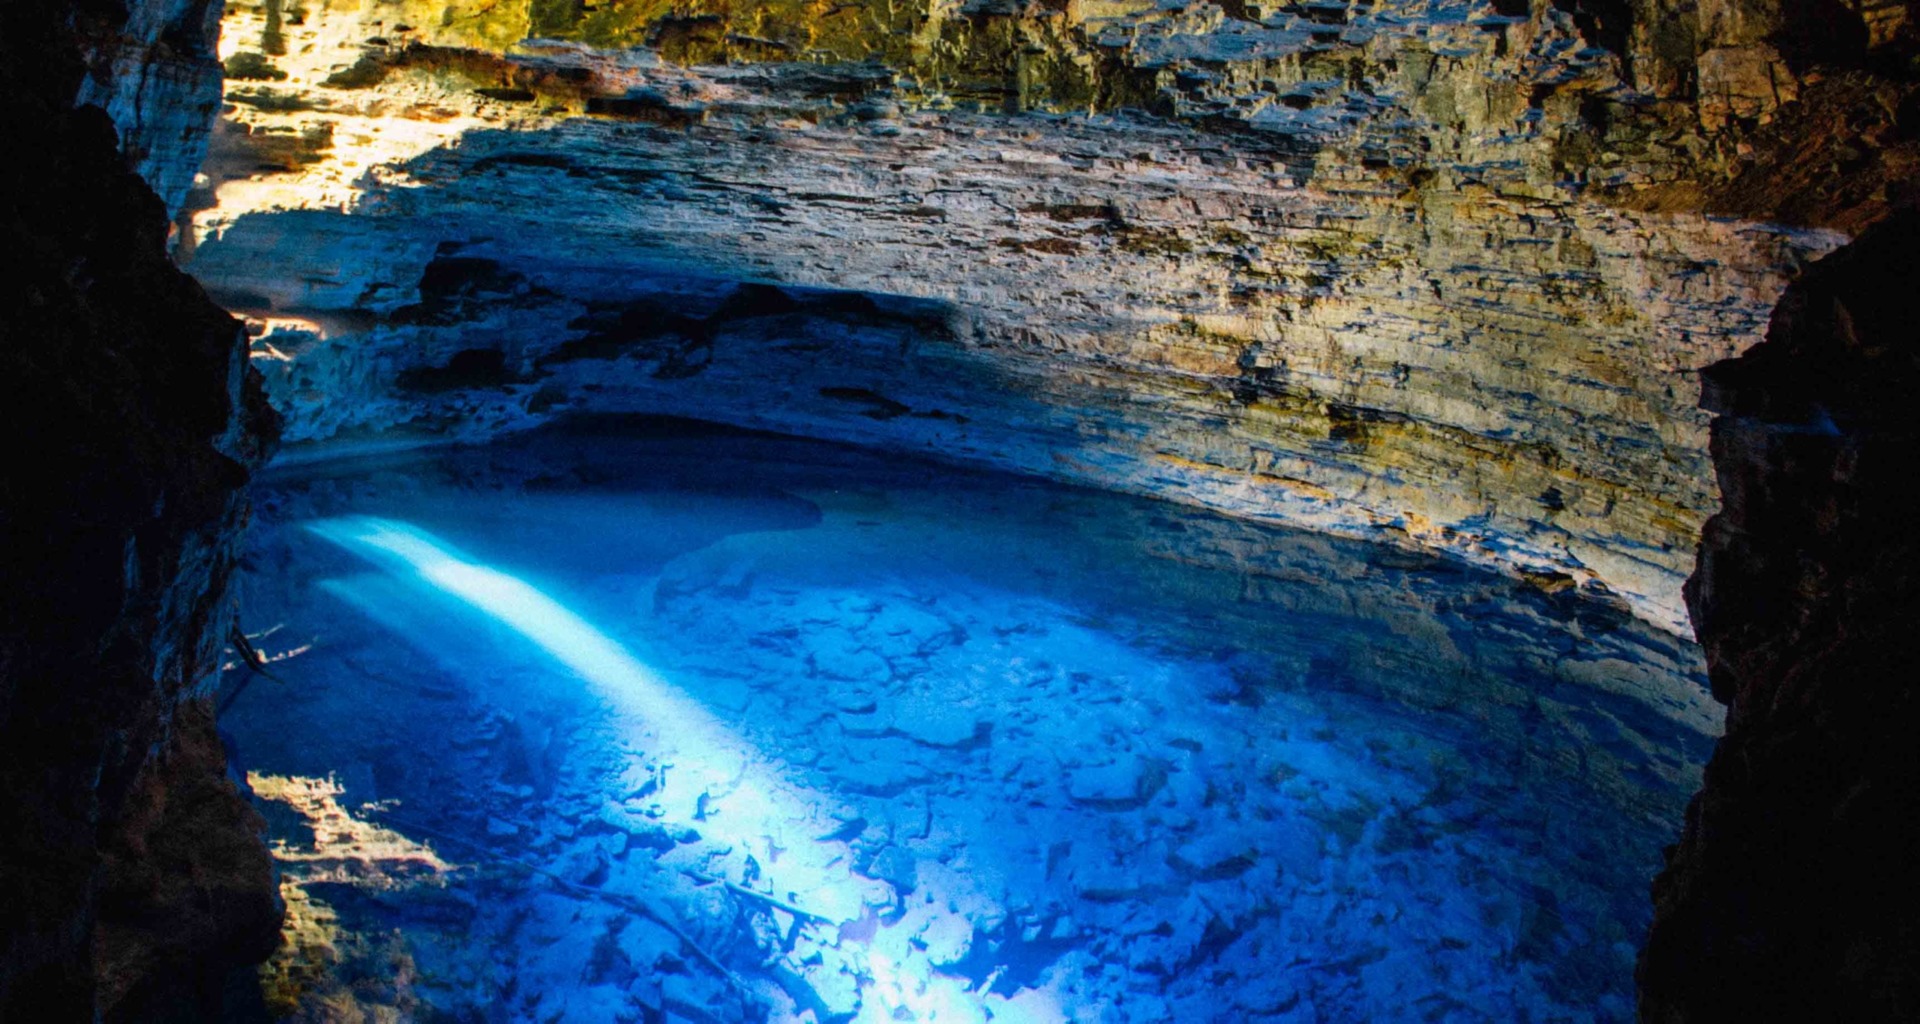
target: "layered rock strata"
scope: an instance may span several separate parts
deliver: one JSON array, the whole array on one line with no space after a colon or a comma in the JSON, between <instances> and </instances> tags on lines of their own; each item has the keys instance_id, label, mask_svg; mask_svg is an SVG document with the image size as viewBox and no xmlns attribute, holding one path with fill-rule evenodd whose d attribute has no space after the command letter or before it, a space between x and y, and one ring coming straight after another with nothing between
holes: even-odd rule
<instances>
[{"instance_id":1,"label":"layered rock strata","mask_svg":"<svg viewBox=\"0 0 1920 1024\"><path fill-rule=\"evenodd\" d=\"M1737 1020L1911 1021L1920 1010L1920 849L1920 761L1912 740L1920 715L1913 670L1920 599L1920 554L1910 530L1920 447L1920 357L1913 326L1920 313L1920 215L1909 211L1814 266L1783 298L1763 346L1708 370L1707 405L1714 410L1713 449L1726 507L1709 522L1688 594L1717 697L1729 705L1728 726L1688 816L1686 834L1655 887L1657 921L1641 963L1642 1019L1663 1022Z\"/></svg>"},{"instance_id":2,"label":"layered rock strata","mask_svg":"<svg viewBox=\"0 0 1920 1024\"><path fill-rule=\"evenodd\" d=\"M1688 535L1713 502L1685 369L1738 349L1792 266L1839 240L1757 226L1773 218L1856 231L1897 199L1914 166L1913 27L1903 4L1296 5L871 5L530 6L504 19L486 5L389 3L370 16L280 3L241 9L218 211L201 221L202 269L253 314L302 437L408 425L483 434L571 407L682 409L1202 500L1238 511L1389 534L1620 591L1645 615L1674 625ZM27 256L3 349L17 444L60 469L6 468L8 578L0 696L5 878L0 1012L45 1019L203 1003L220 972L264 943L263 865L193 697L225 624L221 594L257 429L228 322L163 261L164 209L115 164L130 159L170 202L185 190L210 81L204 5L22 3L0 11L9 250ZM1870 397L1911 369L1879 343L1912 263L1849 256L1782 315L1792 337L1755 376L1725 375L1731 512L1710 538L1695 606L1736 728L1661 892L1663 921L1647 960L1648 1014L1668 1020L1732 1012L1701 993L1732 993L1762 1015L1911 1014L1910 896L1872 821L1906 820L1896 736L1908 696L1856 682L1895 678L1907 556L1890 537L1898 475L1874 469L1911 426L1835 389L1851 373ZM530 34L653 48L675 61L770 60L779 66L681 71L642 54L512 45ZM301 392L381 399L349 422ZM1886 286L1876 299L1835 278L1850 271ZM1819 924L1809 892L1851 924ZM1769 545L1798 531L1812 559ZM1786 963L1811 995L1782 994ZM569 238L582 213L610 228ZM1699 973L1709 948L1736 965Z\"/></svg>"},{"instance_id":3,"label":"layered rock strata","mask_svg":"<svg viewBox=\"0 0 1920 1024\"><path fill-rule=\"evenodd\" d=\"M173 214L180 210L204 158L213 122L221 103L222 71L214 49L223 5L216 0L131 0L125 3L80 5L74 19L87 69L76 94L76 104L97 106L107 112L117 128L123 159L147 181Z\"/></svg>"},{"instance_id":4,"label":"layered rock strata","mask_svg":"<svg viewBox=\"0 0 1920 1024\"><path fill-rule=\"evenodd\" d=\"M168 259L166 206L126 164L115 123L98 106L73 107L89 72L81 57L101 38L160 40L144 34L170 20L136 4L130 12L22 1L0 11L0 132L13 148L0 175L0 242L13 257L7 314L0 322L0 380L4 380L8 454L0 482L0 794L0 1020L193 1020L217 1012L228 972L265 956L275 943L279 913L259 819L224 774L224 757L204 698L232 617L227 587L246 506L240 489L261 457L271 418L248 366L241 327ZM157 108L137 123L153 125L178 115Z\"/></svg>"},{"instance_id":5,"label":"layered rock strata","mask_svg":"<svg viewBox=\"0 0 1920 1024\"><path fill-rule=\"evenodd\" d=\"M1842 236L1772 226L1767 196L1735 187L1746 167L1805 141L1762 139L1785 92L1749 102L1752 74L1795 75L1766 47L1712 57L1715 102L1696 105L1653 57L1679 54L1672 28L1636 41L1580 11L1418 4L1329 9L1138 5L914 10L903 25L851 4L844 23L781 8L609 15L535 4L524 22L448 4L346 10L235 7L228 20L231 117L211 165L216 187L197 217L192 270L257 325L257 352L299 441L403 431L477 437L570 410L667 412L830 437L1188 500L1239 513L1449 551L1620 598L1648 619L1685 631L1679 592L1697 528L1716 503L1692 370L1750 345L1793 268ZM1882 198L1847 193L1806 219L1847 226ZM1704 29L1683 46L1689 69L1726 48ZM1899 168L1906 150L1862 143L1862 167ZM536 32L640 50L515 41ZM1741 218L1662 211L1721 206Z\"/></svg>"}]
</instances>

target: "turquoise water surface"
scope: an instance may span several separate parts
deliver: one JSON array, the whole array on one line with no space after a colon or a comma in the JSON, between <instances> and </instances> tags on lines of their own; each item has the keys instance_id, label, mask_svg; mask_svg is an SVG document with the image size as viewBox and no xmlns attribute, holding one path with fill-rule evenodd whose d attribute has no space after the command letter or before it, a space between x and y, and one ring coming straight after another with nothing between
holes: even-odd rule
<instances>
[{"instance_id":1,"label":"turquoise water surface","mask_svg":"<svg viewBox=\"0 0 1920 1024\"><path fill-rule=\"evenodd\" d=\"M1633 960L1650 915L1647 892L1719 727L1695 648L1606 606L1392 548L1272 528L1165 504L685 423L623 422L550 431L486 448L444 449L281 470L264 484L242 589L244 620L274 679L230 671L223 723L269 817L295 913L294 943L272 968L275 1011L310 1020L579 1021L1581 1021L1631 1018Z\"/></svg>"}]
</instances>

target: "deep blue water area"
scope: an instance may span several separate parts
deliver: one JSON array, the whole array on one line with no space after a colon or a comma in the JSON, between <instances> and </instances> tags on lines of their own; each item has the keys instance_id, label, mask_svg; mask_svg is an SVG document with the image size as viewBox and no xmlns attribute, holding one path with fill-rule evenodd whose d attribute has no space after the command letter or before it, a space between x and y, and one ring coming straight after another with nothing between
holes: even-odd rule
<instances>
[{"instance_id":1,"label":"deep blue water area","mask_svg":"<svg viewBox=\"0 0 1920 1024\"><path fill-rule=\"evenodd\" d=\"M571 1021L1574 1021L1631 1019L1633 958L1650 916L1647 892L1719 728L1696 648L1605 605L1396 549L1249 523L1177 506L796 440L656 420L581 423L479 448L444 448L283 468L263 481L241 593L244 623L271 676L230 669L222 719L271 827L292 912L291 944L269 969L276 1008L298 1020Z\"/></svg>"}]
</instances>

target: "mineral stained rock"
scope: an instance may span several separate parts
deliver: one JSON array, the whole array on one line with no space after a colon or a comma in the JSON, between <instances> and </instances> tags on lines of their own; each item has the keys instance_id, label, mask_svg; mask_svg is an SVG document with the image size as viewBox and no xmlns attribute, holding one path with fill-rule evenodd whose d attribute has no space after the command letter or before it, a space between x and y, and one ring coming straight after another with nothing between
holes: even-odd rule
<instances>
[{"instance_id":1,"label":"mineral stained rock","mask_svg":"<svg viewBox=\"0 0 1920 1024\"><path fill-rule=\"evenodd\" d=\"M218 1008L227 972L264 957L276 942L279 912L260 820L224 775L224 757L203 699L232 615L227 590L246 506L240 490L271 432L271 415L248 367L241 327L167 258L167 207L127 165L147 166L161 183L193 168L161 167L119 141L132 137L97 106L73 106L92 89L83 58L104 38L132 48L168 48L173 14L157 5L67 5L20 1L0 10L0 130L13 148L0 173L0 243L11 256L9 311L0 321L7 454L0 485L0 833L0 1020L37 1021L193 1019ZM177 114L137 105L118 111L149 127ZM149 93L162 108L175 99Z\"/></svg>"},{"instance_id":2,"label":"mineral stained rock","mask_svg":"<svg viewBox=\"0 0 1920 1024\"><path fill-rule=\"evenodd\" d=\"M1783 298L1763 346L1708 370L1707 405L1714 411L1713 450L1726 507L1709 521L1688 595L1717 698L1729 705L1728 730L1708 767L1705 787L1690 808L1685 836L1655 886L1656 923L1640 964L1643 1020L1662 1022L1737 1020L1910 1021L1920 1010L1920 882L1912 868L1920 859L1920 760L1912 740L1920 715L1914 679L1920 552L1910 535L1920 448L1920 352L1913 329L1920 312L1920 214L1909 212L1873 229L1811 269Z\"/></svg>"},{"instance_id":3,"label":"mineral stained rock","mask_svg":"<svg viewBox=\"0 0 1920 1024\"><path fill-rule=\"evenodd\" d=\"M231 5L222 44L235 75L194 225L190 269L255 326L257 355L296 441L439 432L477 438L573 410L685 414L1015 469L1459 554L1620 598L1649 620L1685 632L1680 592L1698 527L1716 504L1693 370L1750 346L1794 268L1845 240L1835 230L1780 227L1779 218L1849 230L1881 207L1913 155L1889 125L1901 88L1766 43L1788 14L1595 11L1579 5L1393 2L1350 7L1183 3L1036 5L796 4L498 8L414 2L366 9ZM1851 139L1861 190L1810 184L1787 197L1765 189L1810 141L1772 123L1780 103L1826 112L1844 84L1851 104L1817 142Z\"/></svg>"}]
</instances>

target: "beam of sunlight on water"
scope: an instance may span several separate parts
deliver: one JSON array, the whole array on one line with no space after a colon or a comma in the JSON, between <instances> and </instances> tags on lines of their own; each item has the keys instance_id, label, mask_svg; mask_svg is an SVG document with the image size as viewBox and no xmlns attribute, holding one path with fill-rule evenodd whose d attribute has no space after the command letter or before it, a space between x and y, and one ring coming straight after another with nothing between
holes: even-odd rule
<instances>
[{"instance_id":1,"label":"beam of sunlight on water","mask_svg":"<svg viewBox=\"0 0 1920 1024\"><path fill-rule=\"evenodd\" d=\"M322 521L311 528L324 538L390 565L415 571L422 580L514 630L581 677L601 688L605 695L657 725L692 730L696 735L717 727L694 703L678 695L660 676L636 660L623 647L563 605L521 579L468 560L422 530L400 523L370 518Z\"/></svg>"},{"instance_id":2,"label":"beam of sunlight on water","mask_svg":"<svg viewBox=\"0 0 1920 1024\"><path fill-rule=\"evenodd\" d=\"M475 561L432 534L406 522L358 516L309 522L309 531L383 569L387 575L329 580L327 588L392 628L409 634L422 628L422 602L439 597L504 626L585 682L634 729L636 746L655 762L671 766L667 781L653 795L658 825L696 830L705 838L763 854L761 877L719 880L794 904L816 919L805 926L837 930L889 905L896 898L887 884L853 871L854 853L844 842L824 838L841 827L828 812L833 800L790 783L778 762L764 756L701 705L583 617L519 577ZM858 1020L892 1020L897 1010L930 1022L985 1022L990 1007L995 1021L1065 1019L1049 993L1026 990L1009 997L974 989L968 979L943 973L909 951L875 946L857 957L858 970L873 983ZM981 895L967 904L978 908L991 902Z\"/></svg>"}]
</instances>

